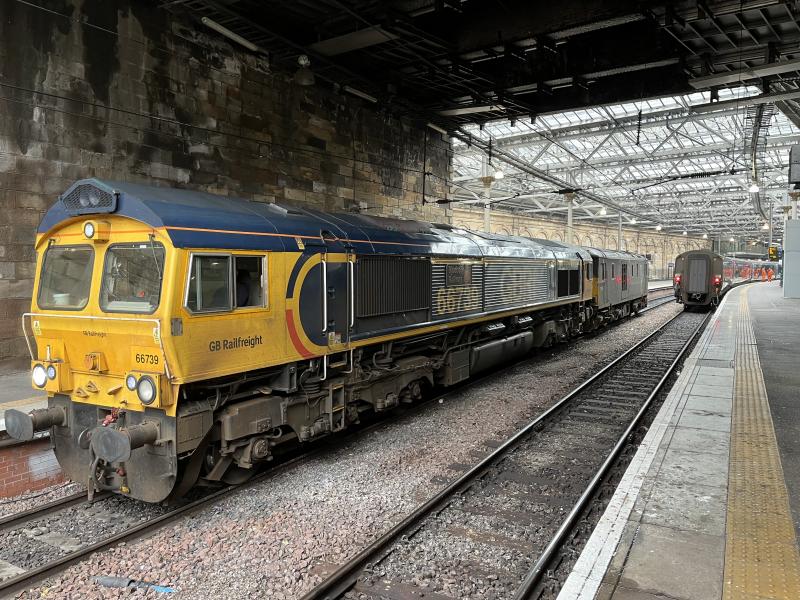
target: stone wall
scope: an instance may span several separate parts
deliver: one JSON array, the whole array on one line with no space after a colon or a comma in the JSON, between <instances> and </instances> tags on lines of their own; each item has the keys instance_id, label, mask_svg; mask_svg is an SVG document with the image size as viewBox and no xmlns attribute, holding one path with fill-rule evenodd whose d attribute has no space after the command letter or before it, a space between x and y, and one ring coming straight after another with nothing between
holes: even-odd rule
<instances>
[{"instance_id":1,"label":"stone wall","mask_svg":"<svg viewBox=\"0 0 800 600\"><path fill-rule=\"evenodd\" d=\"M187 187L261 201L283 201L335 211L350 210L449 222L449 209L422 202L423 172L427 197L444 198L450 161L450 144L428 128L380 112L372 105L322 86L300 87L291 82L291 73L271 72L268 63L229 45L224 38L181 22L168 13L148 8L144 0L39 0L40 7L16 0L1 0L0 5L0 360L26 354L19 316L29 307L34 273L34 231L44 211L75 179L94 177Z\"/></svg>"},{"instance_id":2,"label":"stone wall","mask_svg":"<svg viewBox=\"0 0 800 600\"><path fill-rule=\"evenodd\" d=\"M672 277L668 266L678 254L690 249L711 248L710 240L623 226L623 241L621 249L651 255L650 276L658 279ZM492 209L490 218L491 232L564 241L567 235L566 222L527 217ZM602 224L577 221L573 228L573 243L600 248L617 249L617 240L618 232L616 223ZM484 216L483 209L470 209L457 207L452 210L452 224L480 231L484 229Z\"/></svg>"}]
</instances>

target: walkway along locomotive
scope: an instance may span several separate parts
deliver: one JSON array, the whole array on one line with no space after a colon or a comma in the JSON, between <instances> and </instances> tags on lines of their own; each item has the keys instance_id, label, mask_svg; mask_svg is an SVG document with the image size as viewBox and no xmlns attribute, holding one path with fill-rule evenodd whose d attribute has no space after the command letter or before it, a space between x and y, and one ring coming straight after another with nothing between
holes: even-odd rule
<instances>
[{"instance_id":1,"label":"walkway along locomotive","mask_svg":"<svg viewBox=\"0 0 800 600\"><path fill-rule=\"evenodd\" d=\"M23 439L49 427L57 458L69 478L89 483L90 490L108 489L153 503L182 494L199 480L236 482L288 442L302 442L343 429L365 411L383 411L419 398L427 386L450 386L490 367L636 312L647 304L647 261L639 255L583 248L550 241L478 233L442 225L353 214L334 214L227 198L204 193L90 179L74 183L45 215L37 234L37 274L31 311L22 320L31 347L33 385L48 392L49 408L27 414L10 409L5 415L9 435Z\"/></svg>"}]
</instances>

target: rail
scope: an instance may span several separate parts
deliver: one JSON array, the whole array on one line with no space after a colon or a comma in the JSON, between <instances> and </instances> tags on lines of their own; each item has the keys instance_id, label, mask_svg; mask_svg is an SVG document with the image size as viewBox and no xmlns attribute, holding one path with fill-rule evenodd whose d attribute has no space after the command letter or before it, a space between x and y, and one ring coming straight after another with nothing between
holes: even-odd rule
<instances>
[{"instance_id":1,"label":"rail","mask_svg":"<svg viewBox=\"0 0 800 600\"><path fill-rule=\"evenodd\" d=\"M426 520L445 510L453 500L484 476L524 440L540 429L557 415L563 414L566 407L583 392L606 377L640 350L647 347L654 337L664 332L669 325L684 317L683 313L677 315L601 369L505 441L487 456L416 509L306 594L302 600L316 600L340 598L353 588L363 574L374 569L375 565L386 559L401 540L407 540L423 528ZM590 489L594 489L616 457L633 429L637 426L650 404L706 322L707 316L693 331L654 388L641 408L591 482ZM557 532L558 541L548 545L545 556L536 562L536 573L529 578L535 584L541 573L541 565L546 564L554 549L563 538L580 512L579 508L574 508L568 515L569 522L562 525ZM593 493L588 488L580 497L579 503L582 508ZM526 587L529 577L524 578Z\"/></svg>"}]
</instances>

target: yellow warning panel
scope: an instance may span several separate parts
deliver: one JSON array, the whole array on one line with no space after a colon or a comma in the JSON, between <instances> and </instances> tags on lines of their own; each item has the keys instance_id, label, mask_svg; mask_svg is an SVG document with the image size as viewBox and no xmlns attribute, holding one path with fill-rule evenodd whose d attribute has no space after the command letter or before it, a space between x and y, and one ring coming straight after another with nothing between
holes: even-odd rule
<instances>
[{"instance_id":1,"label":"yellow warning panel","mask_svg":"<svg viewBox=\"0 0 800 600\"><path fill-rule=\"evenodd\" d=\"M726 547L723 597L727 600L766 599L800 600L800 560L780 458L750 316L747 293L740 296L732 421L726 534Z\"/></svg>"}]
</instances>

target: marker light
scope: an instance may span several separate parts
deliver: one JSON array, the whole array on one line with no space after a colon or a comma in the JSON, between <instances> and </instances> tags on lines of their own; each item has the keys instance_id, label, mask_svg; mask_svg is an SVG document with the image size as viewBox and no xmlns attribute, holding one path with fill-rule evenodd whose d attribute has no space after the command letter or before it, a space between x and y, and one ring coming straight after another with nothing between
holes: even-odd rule
<instances>
[{"instance_id":1,"label":"marker light","mask_svg":"<svg viewBox=\"0 0 800 600\"><path fill-rule=\"evenodd\" d=\"M129 374L126 378L125 384L126 383L127 390L133 391L136 389L137 385L137 380L135 376L131 374Z\"/></svg>"},{"instance_id":2,"label":"marker light","mask_svg":"<svg viewBox=\"0 0 800 600\"><path fill-rule=\"evenodd\" d=\"M95 225L91 222L86 222L83 227L83 233L86 238L90 238L94 237L95 233Z\"/></svg>"},{"instance_id":3,"label":"marker light","mask_svg":"<svg viewBox=\"0 0 800 600\"><path fill-rule=\"evenodd\" d=\"M155 400L156 394L156 387L154 381L148 376L144 376L140 378L136 387L137 395L141 403L147 405L151 404Z\"/></svg>"},{"instance_id":4,"label":"marker light","mask_svg":"<svg viewBox=\"0 0 800 600\"><path fill-rule=\"evenodd\" d=\"M674 277L674 283L677 285L679 285L681 281L681 276L680 274L676 274Z\"/></svg>"},{"instance_id":5,"label":"marker light","mask_svg":"<svg viewBox=\"0 0 800 600\"><path fill-rule=\"evenodd\" d=\"M721 281L721 277L719 275L715 275L713 279L713 284L716 285L720 285Z\"/></svg>"},{"instance_id":6,"label":"marker light","mask_svg":"<svg viewBox=\"0 0 800 600\"><path fill-rule=\"evenodd\" d=\"M33 367L32 374L32 378L33 382L36 386L41 388L45 386L47 381L47 373L45 368L42 364L38 364Z\"/></svg>"},{"instance_id":7,"label":"marker light","mask_svg":"<svg viewBox=\"0 0 800 600\"><path fill-rule=\"evenodd\" d=\"M55 368L53 365L49 365L46 370L47 377L51 380L55 380L57 373Z\"/></svg>"}]
</instances>

